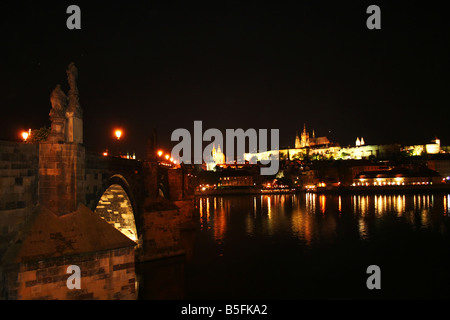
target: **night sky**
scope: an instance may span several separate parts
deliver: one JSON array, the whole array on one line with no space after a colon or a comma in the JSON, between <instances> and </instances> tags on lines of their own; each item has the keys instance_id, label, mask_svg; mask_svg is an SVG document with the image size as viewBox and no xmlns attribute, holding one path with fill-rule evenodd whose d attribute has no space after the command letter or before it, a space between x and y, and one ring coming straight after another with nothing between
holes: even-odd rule
<instances>
[{"instance_id":1,"label":"night sky","mask_svg":"<svg viewBox=\"0 0 450 320\"><path fill-rule=\"evenodd\" d=\"M448 14L437 2L427 1L297 1L254 2L211 1L209 5L192 1L179 2L131 1L48 2L42 1L1 3L0 33L1 37L0 140L19 140L19 130L49 126L50 93L58 83L67 92L66 67L71 61L75 62L79 72L78 85L84 117L84 134L87 151L101 152L106 148L113 148L113 129L119 125L125 130L124 147L143 156L145 141L152 128L157 128L160 146L171 148L170 135L176 128L186 128L193 132L193 120L202 120L204 129L249 128L279 128L281 146L294 146L295 132L305 124L319 136L326 135L330 140L344 145L353 144L357 137L363 136L366 144L387 143L428 143L436 134L444 145L450 145L449 114L449 92L450 25ZM68 30L66 8L73 3L81 7L81 30ZM366 9L372 3L381 7L381 30L368 30Z\"/></svg>"}]
</instances>

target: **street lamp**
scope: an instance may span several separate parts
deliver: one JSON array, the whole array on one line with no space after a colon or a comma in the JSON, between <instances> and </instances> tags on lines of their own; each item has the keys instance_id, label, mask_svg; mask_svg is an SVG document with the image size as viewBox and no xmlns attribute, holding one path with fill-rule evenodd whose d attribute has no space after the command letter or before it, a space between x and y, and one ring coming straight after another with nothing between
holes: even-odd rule
<instances>
[{"instance_id":1,"label":"street lamp","mask_svg":"<svg viewBox=\"0 0 450 320\"><path fill-rule=\"evenodd\" d=\"M21 134L22 138L23 138L24 142L26 142L29 136L29 133L25 131L24 130Z\"/></svg>"},{"instance_id":2,"label":"street lamp","mask_svg":"<svg viewBox=\"0 0 450 320\"><path fill-rule=\"evenodd\" d=\"M118 129L115 131L115 135L118 141L119 139L120 141L120 139L122 135L122 130Z\"/></svg>"},{"instance_id":3,"label":"street lamp","mask_svg":"<svg viewBox=\"0 0 450 320\"><path fill-rule=\"evenodd\" d=\"M120 156L120 140L123 134L123 131L120 129L116 129L114 133L117 140L117 156L121 157Z\"/></svg>"},{"instance_id":4,"label":"street lamp","mask_svg":"<svg viewBox=\"0 0 450 320\"><path fill-rule=\"evenodd\" d=\"M161 157L163 153L163 151L159 150L157 154L158 154L159 157Z\"/></svg>"}]
</instances>

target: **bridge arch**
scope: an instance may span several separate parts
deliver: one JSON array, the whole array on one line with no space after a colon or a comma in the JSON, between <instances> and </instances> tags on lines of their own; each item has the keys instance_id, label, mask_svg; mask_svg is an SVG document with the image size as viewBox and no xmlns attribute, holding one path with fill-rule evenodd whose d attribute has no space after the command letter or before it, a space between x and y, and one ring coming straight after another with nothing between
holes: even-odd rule
<instances>
[{"instance_id":1,"label":"bridge arch","mask_svg":"<svg viewBox=\"0 0 450 320\"><path fill-rule=\"evenodd\" d=\"M129 183L127 181L122 175L116 174L109 178L106 189L101 196L94 211L96 213L110 224L134 241L138 241L138 235L135 216L136 208L134 200Z\"/></svg>"}]
</instances>

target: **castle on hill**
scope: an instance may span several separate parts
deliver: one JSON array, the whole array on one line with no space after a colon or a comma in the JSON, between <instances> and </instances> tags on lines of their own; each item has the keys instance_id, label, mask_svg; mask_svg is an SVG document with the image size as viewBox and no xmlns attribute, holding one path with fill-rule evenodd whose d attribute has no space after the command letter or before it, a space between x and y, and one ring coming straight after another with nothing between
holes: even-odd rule
<instances>
[{"instance_id":1,"label":"castle on hill","mask_svg":"<svg viewBox=\"0 0 450 320\"><path fill-rule=\"evenodd\" d=\"M413 155L419 155L425 152L428 154L436 154L441 152L440 140L436 138L429 143L410 146L402 146L399 144L366 144L364 137L357 137L354 145L342 147L337 143L332 142L325 136L320 136L316 137L314 129L311 134L307 131L305 123L302 132L297 131L296 135L294 148L289 148L277 150L271 150L262 152L244 153L244 159L250 163L254 163L263 160L268 160L277 155L280 160L286 159L291 160L297 159L302 160L307 158L312 159L355 159L384 158L403 151Z\"/></svg>"}]
</instances>

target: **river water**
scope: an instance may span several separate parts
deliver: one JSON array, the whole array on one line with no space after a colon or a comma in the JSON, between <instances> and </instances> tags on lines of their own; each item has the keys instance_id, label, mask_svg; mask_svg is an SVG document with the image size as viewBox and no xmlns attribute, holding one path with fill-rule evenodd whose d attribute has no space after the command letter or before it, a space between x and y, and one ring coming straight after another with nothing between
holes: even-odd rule
<instances>
[{"instance_id":1,"label":"river water","mask_svg":"<svg viewBox=\"0 0 450 320\"><path fill-rule=\"evenodd\" d=\"M184 272L184 299L369 299L450 298L450 194L334 195L302 193L294 195L256 195L200 197L196 199L196 220L197 226L192 256L186 264ZM368 277L367 268L371 265L379 265L381 289L368 290L366 283Z\"/></svg>"},{"instance_id":2,"label":"river water","mask_svg":"<svg viewBox=\"0 0 450 320\"><path fill-rule=\"evenodd\" d=\"M246 195L197 197L193 224L186 224L180 234L180 244L187 254L159 260L137 263L133 274L120 268L107 275L102 263L97 257L83 262L87 269L81 280L82 289L78 295L68 295L68 290L60 276L53 276L64 267L54 262L42 263L42 268L23 272L17 277L22 299L57 297L75 298L114 297L118 291L124 299L160 300L235 299L257 300L271 299L450 299L450 195L442 193L426 194L331 195L310 193L277 195ZM367 273L368 266L379 266L381 289L370 290L365 283L373 276ZM4 289L0 283L0 290L3 294Z\"/></svg>"}]
</instances>

